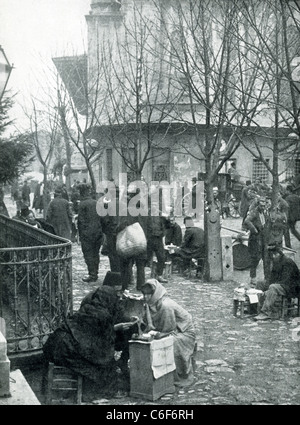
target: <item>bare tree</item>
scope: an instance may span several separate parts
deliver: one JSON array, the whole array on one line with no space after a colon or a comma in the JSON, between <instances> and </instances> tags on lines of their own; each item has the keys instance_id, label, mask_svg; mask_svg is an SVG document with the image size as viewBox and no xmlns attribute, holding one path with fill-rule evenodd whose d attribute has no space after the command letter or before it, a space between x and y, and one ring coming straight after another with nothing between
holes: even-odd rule
<instances>
[{"instance_id":1,"label":"bare tree","mask_svg":"<svg viewBox=\"0 0 300 425\"><path fill-rule=\"evenodd\" d=\"M32 109L31 111L23 109L29 121L30 137L36 153L36 156L40 163L43 169L43 173L44 177L43 181L44 185L43 208L43 214L45 219L49 200L50 202L50 186L48 180L48 175L54 151L58 136L59 136L58 117L53 115L51 110L45 108L45 104L43 101L41 105L36 100L32 100ZM41 109L37 106L40 105Z\"/></svg>"},{"instance_id":2,"label":"bare tree","mask_svg":"<svg viewBox=\"0 0 300 425\"><path fill-rule=\"evenodd\" d=\"M153 34L154 24L141 4L132 6L132 14L127 17L115 33L114 40L99 41L97 50L104 70L103 85L106 89L105 106L97 116L100 137L107 139L111 146L117 151L125 165L130 179L132 180L141 178L146 162L170 150L170 146L164 142L171 125L171 112L177 102L179 93L173 93L169 75L171 66L164 62L160 54L161 46ZM166 181L171 176L165 176Z\"/></svg>"},{"instance_id":3,"label":"bare tree","mask_svg":"<svg viewBox=\"0 0 300 425\"><path fill-rule=\"evenodd\" d=\"M251 117L252 126L256 129L249 136L251 143L243 143L244 147L257 159L262 162L272 177L272 204L276 204L278 199L280 175L286 171L286 166L279 170L279 161L286 161L287 166L293 158L299 147L300 124L299 117L300 81L296 80L294 69L299 60L299 29L300 15L296 2L288 2L281 0L258 2L260 1L253 0L245 2L237 2L237 9L241 15L244 23L248 29L245 45L247 49L247 57L244 56L249 68L253 66L253 58L259 57L260 61L256 65L256 76L255 89L252 94L253 100L261 99L260 108L256 110L256 114ZM272 159L271 163L267 158L262 145L257 136L266 139Z\"/></svg>"},{"instance_id":4,"label":"bare tree","mask_svg":"<svg viewBox=\"0 0 300 425\"><path fill-rule=\"evenodd\" d=\"M181 91L185 105L185 109L177 107L177 114L174 118L194 129L196 146L181 145L181 148L200 161L204 161L205 187L208 209L204 217L207 253L206 278L213 280L222 279L222 262L220 228L220 216L213 197L213 187L219 172L224 164L236 151L251 124L250 118L254 115L260 103L260 99L253 103L251 94L255 83L255 73L246 72L245 63L241 59L240 51L244 49L236 33L240 31L240 19L235 6L236 1L187 0L183 2L176 1L171 3L155 2L159 12L164 35L164 59L170 62L173 70L172 79L174 90ZM256 68L253 63L252 71Z\"/></svg>"}]
</instances>

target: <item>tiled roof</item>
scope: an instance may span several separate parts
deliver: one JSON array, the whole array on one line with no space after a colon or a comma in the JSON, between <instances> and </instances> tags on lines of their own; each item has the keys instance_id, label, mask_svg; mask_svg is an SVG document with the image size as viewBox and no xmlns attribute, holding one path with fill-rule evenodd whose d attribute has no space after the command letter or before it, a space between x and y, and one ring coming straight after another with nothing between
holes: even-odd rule
<instances>
[{"instance_id":1,"label":"tiled roof","mask_svg":"<svg viewBox=\"0 0 300 425\"><path fill-rule=\"evenodd\" d=\"M74 102L77 109L80 114L87 115L87 55L80 55L78 56L69 56L54 58L52 58L53 61L61 78Z\"/></svg>"}]
</instances>

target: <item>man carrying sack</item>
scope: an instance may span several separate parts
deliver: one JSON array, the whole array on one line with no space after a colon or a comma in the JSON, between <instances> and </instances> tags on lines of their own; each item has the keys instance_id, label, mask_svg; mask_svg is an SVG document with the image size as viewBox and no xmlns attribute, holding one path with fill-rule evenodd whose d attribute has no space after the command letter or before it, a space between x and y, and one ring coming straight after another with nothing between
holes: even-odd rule
<instances>
[{"instance_id":1,"label":"man carrying sack","mask_svg":"<svg viewBox=\"0 0 300 425\"><path fill-rule=\"evenodd\" d=\"M119 219L117 229L117 236L116 249L120 259L120 269L122 284L122 290L127 290L131 282L133 264L136 263L137 273L136 289L139 291L145 282L145 267L147 259L147 233L148 217L140 214L135 216L137 209L142 211L142 206L139 200L138 204L130 205L130 201L139 193L136 189L124 195L122 201L124 205L123 206L127 211L127 215L119 216Z\"/></svg>"}]
</instances>

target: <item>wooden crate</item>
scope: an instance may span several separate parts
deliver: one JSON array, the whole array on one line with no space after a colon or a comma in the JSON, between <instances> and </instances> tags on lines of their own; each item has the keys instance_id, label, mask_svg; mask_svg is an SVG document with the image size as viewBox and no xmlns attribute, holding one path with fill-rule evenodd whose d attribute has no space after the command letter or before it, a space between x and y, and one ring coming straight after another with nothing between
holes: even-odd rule
<instances>
[{"instance_id":1,"label":"wooden crate","mask_svg":"<svg viewBox=\"0 0 300 425\"><path fill-rule=\"evenodd\" d=\"M159 346L162 350L162 341L165 348L170 347L170 343L173 347L173 337L166 337L161 340L148 342L136 340L129 341L130 361L130 396L137 397L154 401L167 393L172 393L175 391L174 382L174 371L171 371L156 379L155 379L152 367L152 352L156 350L156 346Z\"/></svg>"}]
</instances>

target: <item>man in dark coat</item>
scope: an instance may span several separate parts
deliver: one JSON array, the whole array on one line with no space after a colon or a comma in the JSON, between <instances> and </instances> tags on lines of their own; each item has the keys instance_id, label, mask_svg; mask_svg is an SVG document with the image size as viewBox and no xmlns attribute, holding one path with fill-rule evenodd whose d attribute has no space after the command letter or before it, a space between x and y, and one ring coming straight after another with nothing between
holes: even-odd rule
<instances>
[{"instance_id":1,"label":"man in dark coat","mask_svg":"<svg viewBox=\"0 0 300 425\"><path fill-rule=\"evenodd\" d=\"M176 246L180 246L182 242L182 230L179 224L175 222L175 217L171 215L166 221L165 241L165 245L169 245L172 244Z\"/></svg>"},{"instance_id":2,"label":"man in dark coat","mask_svg":"<svg viewBox=\"0 0 300 425\"><path fill-rule=\"evenodd\" d=\"M36 213L38 209L40 213L41 213L43 209L43 182L41 182L37 184L34 192L34 197L33 201L32 208L36 210Z\"/></svg>"},{"instance_id":3,"label":"man in dark coat","mask_svg":"<svg viewBox=\"0 0 300 425\"><path fill-rule=\"evenodd\" d=\"M68 201L69 201L69 195L67 189L66 184L63 184L60 188L62 193L62 197Z\"/></svg>"},{"instance_id":4,"label":"man in dark coat","mask_svg":"<svg viewBox=\"0 0 300 425\"><path fill-rule=\"evenodd\" d=\"M256 320L278 319L280 315L278 305L280 305L281 297L284 296L288 298L299 297L300 295L300 272L297 266L293 260L284 255L281 248L274 246L269 248L271 255L272 261L271 280L270 278L271 283L268 289L265 293L265 299L260 314L256 316Z\"/></svg>"},{"instance_id":5,"label":"man in dark coat","mask_svg":"<svg viewBox=\"0 0 300 425\"><path fill-rule=\"evenodd\" d=\"M256 205L252 204L244 221L244 228L250 231L248 242L248 249L250 257L250 285L255 287L257 283L256 274L258 265L261 259L263 259L264 265L264 269L265 275L267 274L266 269L266 264L265 260L267 255L265 251L266 247L265 234L264 230L267 220L266 201L267 200L263 197L258 198Z\"/></svg>"},{"instance_id":6,"label":"man in dark coat","mask_svg":"<svg viewBox=\"0 0 300 425\"><path fill-rule=\"evenodd\" d=\"M147 260L147 251L144 253L129 258L120 256L120 269L122 284L122 290L127 290L131 282L132 274L132 268L134 263L136 264L137 278L136 289L140 291L145 282L145 268ZM126 227L138 222L141 226L144 232L146 239L148 235L148 217L142 214L134 215L136 212L131 210L130 201L133 197L134 198L138 193L137 189L129 193L125 193L123 197L120 201L120 206L122 210L127 210L127 215L120 215L118 218L117 234L126 228ZM135 210L143 207L139 201L136 208L132 207L134 211Z\"/></svg>"},{"instance_id":7,"label":"man in dark coat","mask_svg":"<svg viewBox=\"0 0 300 425\"><path fill-rule=\"evenodd\" d=\"M30 196L31 190L28 184L27 180L26 179L22 188L22 201L28 205L29 207L30 205Z\"/></svg>"},{"instance_id":8,"label":"man in dark coat","mask_svg":"<svg viewBox=\"0 0 300 425\"><path fill-rule=\"evenodd\" d=\"M168 281L162 276L165 263L165 253L163 239L165 232L165 219L161 215L155 205L152 205L151 214L148 218L148 227L147 250L147 256L148 262L151 262L153 254L154 253L157 259L156 274L156 279L161 283L165 283Z\"/></svg>"},{"instance_id":9,"label":"man in dark coat","mask_svg":"<svg viewBox=\"0 0 300 425\"><path fill-rule=\"evenodd\" d=\"M196 177L193 177L192 180L191 200L191 205L192 211L190 211L190 215L191 214L193 213L193 217L195 218L197 212L195 211L197 206L197 198L200 198L201 194L200 191L200 187L199 182L198 182Z\"/></svg>"},{"instance_id":10,"label":"man in dark coat","mask_svg":"<svg viewBox=\"0 0 300 425\"><path fill-rule=\"evenodd\" d=\"M45 359L58 365L64 366L89 379L88 383L97 382L100 388L114 390L121 389L115 386L120 384L117 368L119 366L124 374L124 378L128 377L129 341L133 333L137 332L136 317L127 318L122 302L114 289L109 286L102 286L88 294L82 301L80 308L75 314L64 321L49 337L43 347ZM122 351L121 358L117 363L114 358L115 351Z\"/></svg>"},{"instance_id":11,"label":"man in dark coat","mask_svg":"<svg viewBox=\"0 0 300 425\"><path fill-rule=\"evenodd\" d=\"M184 217L184 223L186 228L184 236L183 242L180 247L175 249L175 253L171 255L182 257L184 269L188 269L191 259L197 259L203 257L205 250L204 231L202 228L194 226L194 220L190 217Z\"/></svg>"},{"instance_id":12,"label":"man in dark coat","mask_svg":"<svg viewBox=\"0 0 300 425\"><path fill-rule=\"evenodd\" d=\"M246 217L251 203L255 197L255 193L252 189L250 180L246 180L246 186L242 189L241 194L241 198L239 210L242 220L244 221Z\"/></svg>"},{"instance_id":13,"label":"man in dark coat","mask_svg":"<svg viewBox=\"0 0 300 425\"><path fill-rule=\"evenodd\" d=\"M285 201L287 202L289 206L288 213L288 226L291 233L300 241L300 235L296 228L296 224L299 219L300 221L300 196L296 195L293 191L293 186L289 184L286 188L286 194L284 197Z\"/></svg>"},{"instance_id":14,"label":"man in dark coat","mask_svg":"<svg viewBox=\"0 0 300 425\"><path fill-rule=\"evenodd\" d=\"M72 211L69 202L62 197L62 192L57 188L54 194L54 199L50 203L48 207L46 220L53 226L56 235L71 240L71 231L72 215Z\"/></svg>"},{"instance_id":15,"label":"man in dark coat","mask_svg":"<svg viewBox=\"0 0 300 425\"><path fill-rule=\"evenodd\" d=\"M88 275L82 279L85 282L95 282L98 278L98 272L100 260L100 256L99 252L103 241L103 235L100 216L98 214L96 209L97 201L91 197L91 188L86 184L81 184L79 187L81 201L78 208L78 230L81 243L82 252L88 269Z\"/></svg>"},{"instance_id":16,"label":"man in dark coat","mask_svg":"<svg viewBox=\"0 0 300 425\"><path fill-rule=\"evenodd\" d=\"M115 193L107 191L106 195L103 200L104 209L108 210L106 215L101 216L101 220L102 230L105 236L105 241L102 250L103 251L104 247L109 259L110 267L111 272L120 272L120 259L117 253L116 248L116 238L118 222L119 198L119 191L116 187ZM112 201L116 206L115 213L109 214L109 205Z\"/></svg>"}]
</instances>

